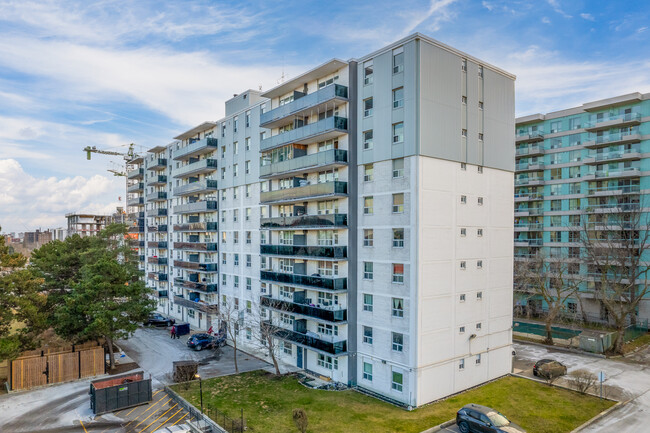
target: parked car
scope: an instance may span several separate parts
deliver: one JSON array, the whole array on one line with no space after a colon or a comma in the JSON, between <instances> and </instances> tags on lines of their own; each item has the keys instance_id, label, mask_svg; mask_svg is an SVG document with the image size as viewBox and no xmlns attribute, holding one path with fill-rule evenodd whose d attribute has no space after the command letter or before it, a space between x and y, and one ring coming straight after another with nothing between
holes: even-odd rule
<instances>
[{"instance_id":1,"label":"parked car","mask_svg":"<svg viewBox=\"0 0 650 433\"><path fill-rule=\"evenodd\" d=\"M162 326L169 327L175 323L174 319L167 318L159 314L155 313L150 315L146 322L144 322L144 326Z\"/></svg>"},{"instance_id":2,"label":"parked car","mask_svg":"<svg viewBox=\"0 0 650 433\"><path fill-rule=\"evenodd\" d=\"M195 334L190 337L187 342L187 346L197 351L199 351L205 348L213 348L223 346L225 343L225 338L221 338L204 333L198 333L200 334Z\"/></svg>"},{"instance_id":3,"label":"parked car","mask_svg":"<svg viewBox=\"0 0 650 433\"><path fill-rule=\"evenodd\" d=\"M558 361L550 359L543 359L536 362L533 367L533 372L534 376L539 376L545 378L553 378L561 376L566 375L567 371L567 367L563 364Z\"/></svg>"},{"instance_id":4,"label":"parked car","mask_svg":"<svg viewBox=\"0 0 650 433\"><path fill-rule=\"evenodd\" d=\"M521 427L507 419L504 415L493 409L488 407L475 404L467 404L457 412L456 421L459 430L463 433L478 432L482 433L486 432L493 433L525 433L526 431Z\"/></svg>"}]
</instances>

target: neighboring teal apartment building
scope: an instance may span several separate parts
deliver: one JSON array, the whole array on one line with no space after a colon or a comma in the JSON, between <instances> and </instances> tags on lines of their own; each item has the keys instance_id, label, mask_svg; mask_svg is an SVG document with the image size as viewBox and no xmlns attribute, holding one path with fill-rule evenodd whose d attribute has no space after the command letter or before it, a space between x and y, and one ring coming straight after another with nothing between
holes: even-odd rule
<instances>
[{"instance_id":1,"label":"neighboring teal apartment building","mask_svg":"<svg viewBox=\"0 0 650 433\"><path fill-rule=\"evenodd\" d=\"M582 277L587 276L588 266L581 261L581 220L593 221L619 209L635 209L645 202L648 208L646 195L650 192L650 94L633 93L597 101L586 103L581 106L544 114L534 114L516 119L515 210L515 261L527 260L539 252L550 258L564 258L569 264L565 268L567 273ZM594 321L608 321L607 311L593 295L593 282L587 280L581 285L580 299L569 299L566 305L567 311ZM515 307L538 312L546 308L542 301L515 288ZM650 299L641 303L637 313L640 320L647 320L650 315Z\"/></svg>"}]
</instances>

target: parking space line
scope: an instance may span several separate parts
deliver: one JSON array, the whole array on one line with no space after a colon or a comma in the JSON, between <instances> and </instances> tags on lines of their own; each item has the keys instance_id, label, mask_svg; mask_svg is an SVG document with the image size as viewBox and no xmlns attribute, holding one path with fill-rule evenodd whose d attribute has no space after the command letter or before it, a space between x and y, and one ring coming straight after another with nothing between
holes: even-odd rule
<instances>
[{"instance_id":1,"label":"parking space line","mask_svg":"<svg viewBox=\"0 0 650 433\"><path fill-rule=\"evenodd\" d=\"M80 419L79 422L83 429L85 433L88 433L82 421Z\"/></svg>"},{"instance_id":2,"label":"parking space line","mask_svg":"<svg viewBox=\"0 0 650 433\"><path fill-rule=\"evenodd\" d=\"M155 414L157 412L152 412L151 414L141 421L134 427L133 426L134 431L135 429L136 428L145 421Z\"/></svg>"},{"instance_id":3,"label":"parking space line","mask_svg":"<svg viewBox=\"0 0 650 433\"><path fill-rule=\"evenodd\" d=\"M136 420L138 420L139 417L143 415L156 406L165 398L163 397L146 410L140 414L133 420L128 423L125 427L126 427ZM171 401L171 398L170 399Z\"/></svg>"},{"instance_id":4,"label":"parking space line","mask_svg":"<svg viewBox=\"0 0 650 433\"><path fill-rule=\"evenodd\" d=\"M169 409L153 421L142 430L139 432L142 433L145 431L153 424L170 411L178 405L178 403L175 404Z\"/></svg>"},{"instance_id":5,"label":"parking space line","mask_svg":"<svg viewBox=\"0 0 650 433\"><path fill-rule=\"evenodd\" d=\"M185 414L170 426L170 427L175 425L187 416L188 415L187 413Z\"/></svg>"},{"instance_id":6,"label":"parking space line","mask_svg":"<svg viewBox=\"0 0 650 433\"><path fill-rule=\"evenodd\" d=\"M159 425L157 429L161 429L175 417L179 412L183 411L183 408L178 409L173 415L170 416L166 419ZM144 431L145 430L141 431L144 432Z\"/></svg>"}]
</instances>

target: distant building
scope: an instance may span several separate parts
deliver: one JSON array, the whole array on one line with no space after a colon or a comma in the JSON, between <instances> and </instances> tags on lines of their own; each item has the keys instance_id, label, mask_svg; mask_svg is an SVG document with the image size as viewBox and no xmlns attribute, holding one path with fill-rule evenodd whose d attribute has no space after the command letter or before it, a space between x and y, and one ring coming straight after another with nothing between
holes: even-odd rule
<instances>
[{"instance_id":1,"label":"distant building","mask_svg":"<svg viewBox=\"0 0 650 433\"><path fill-rule=\"evenodd\" d=\"M107 219L107 215L98 215L78 213L73 213L65 215L68 221L68 227L67 231L69 236L76 234L78 234L83 237L88 236L94 236L101 230L105 228Z\"/></svg>"},{"instance_id":2,"label":"distant building","mask_svg":"<svg viewBox=\"0 0 650 433\"><path fill-rule=\"evenodd\" d=\"M52 240L58 240L62 241L66 239L68 236L68 230L62 227L58 228L52 229Z\"/></svg>"},{"instance_id":3,"label":"distant building","mask_svg":"<svg viewBox=\"0 0 650 433\"><path fill-rule=\"evenodd\" d=\"M32 244L43 244L52 241L52 234L49 230L45 231L40 231L42 230L38 229L33 232L25 232L24 235L23 242L25 245Z\"/></svg>"}]
</instances>

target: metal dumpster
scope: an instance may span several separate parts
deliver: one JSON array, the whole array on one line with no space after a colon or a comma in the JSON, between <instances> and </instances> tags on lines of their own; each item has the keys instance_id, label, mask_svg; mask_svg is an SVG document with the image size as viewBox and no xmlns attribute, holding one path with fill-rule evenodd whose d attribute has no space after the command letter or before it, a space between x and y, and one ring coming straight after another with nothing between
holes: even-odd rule
<instances>
[{"instance_id":1,"label":"metal dumpster","mask_svg":"<svg viewBox=\"0 0 650 433\"><path fill-rule=\"evenodd\" d=\"M189 323L180 323L175 325L176 327L176 334L177 336L181 336L190 334L190 327Z\"/></svg>"},{"instance_id":2,"label":"metal dumpster","mask_svg":"<svg viewBox=\"0 0 650 433\"><path fill-rule=\"evenodd\" d=\"M144 379L144 372L138 372L125 374L102 379L91 382L90 387L90 406L94 414L98 415L115 411L130 407L148 403L152 400L152 390L151 377Z\"/></svg>"}]
</instances>

